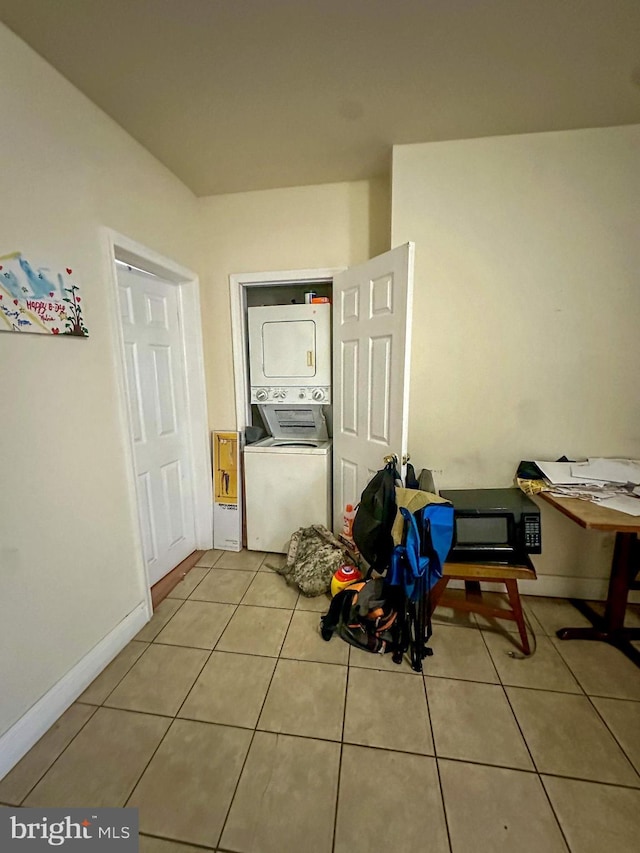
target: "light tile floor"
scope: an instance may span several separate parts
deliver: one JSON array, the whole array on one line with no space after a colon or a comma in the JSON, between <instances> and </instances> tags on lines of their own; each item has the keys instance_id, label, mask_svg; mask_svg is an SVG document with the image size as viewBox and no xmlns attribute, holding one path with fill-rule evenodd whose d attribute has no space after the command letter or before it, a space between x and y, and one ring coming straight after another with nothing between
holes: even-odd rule
<instances>
[{"instance_id":1,"label":"light tile floor","mask_svg":"<svg viewBox=\"0 0 640 853\"><path fill-rule=\"evenodd\" d=\"M318 634L318 621L329 600L299 597L272 568L283 558L271 554L210 551L158 608L151 621L0 784L0 803L25 806L130 805L140 808L141 853L193 853L203 849L244 853L368 853L375 848L407 853L512 853L588 853L637 851L640 834L640 671L617 650L601 644L557 641L555 629L584 620L566 601L524 597L525 611L536 636L537 652L529 660L519 657L513 624L440 609L434 622L433 657L426 658L424 678L389 659L354 650L336 638L326 644ZM638 608L629 608L629 622L640 621Z\"/></svg>"}]
</instances>

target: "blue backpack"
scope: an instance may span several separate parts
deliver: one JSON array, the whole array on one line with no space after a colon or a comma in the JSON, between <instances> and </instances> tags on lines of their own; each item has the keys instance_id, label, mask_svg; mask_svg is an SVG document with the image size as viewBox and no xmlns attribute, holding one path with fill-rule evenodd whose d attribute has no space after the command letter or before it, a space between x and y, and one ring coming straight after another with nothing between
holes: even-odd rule
<instances>
[{"instance_id":1,"label":"blue backpack","mask_svg":"<svg viewBox=\"0 0 640 853\"><path fill-rule=\"evenodd\" d=\"M413 514L403 507L399 508L405 522L405 532L404 543L395 547L392 553L390 567L386 579L387 584L401 586L410 601L416 602L421 594L428 593L442 575L442 565L446 559L452 543L454 511L451 503L434 503L424 506Z\"/></svg>"},{"instance_id":2,"label":"blue backpack","mask_svg":"<svg viewBox=\"0 0 640 853\"><path fill-rule=\"evenodd\" d=\"M394 662L401 662L404 652L410 648L412 668L421 673L423 658L433 653L426 645L432 634L430 590L442 576L442 565L446 559L452 543L453 535L454 509L450 503L431 503L411 514L405 507L399 508L405 522L403 542L392 551L390 566L385 578L386 584L404 595L405 606L400 621L401 640L394 654Z\"/></svg>"}]
</instances>

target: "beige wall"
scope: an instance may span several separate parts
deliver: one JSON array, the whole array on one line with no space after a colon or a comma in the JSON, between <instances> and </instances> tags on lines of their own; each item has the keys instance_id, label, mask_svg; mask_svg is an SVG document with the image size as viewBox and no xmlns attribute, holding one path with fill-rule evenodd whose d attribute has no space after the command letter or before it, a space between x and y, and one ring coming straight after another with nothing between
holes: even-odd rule
<instances>
[{"instance_id":1,"label":"beige wall","mask_svg":"<svg viewBox=\"0 0 640 853\"><path fill-rule=\"evenodd\" d=\"M81 287L90 337L86 340L0 333L0 422L2 441L0 504L0 734L15 721L144 599L126 483L122 433L118 420L111 303L108 297L108 266L101 226L108 226L191 268L197 266L197 199L160 164L25 45L0 24L0 78L7 83L0 88L0 162L0 254L18 250L39 261L72 267Z\"/></svg>"},{"instance_id":2,"label":"beige wall","mask_svg":"<svg viewBox=\"0 0 640 853\"><path fill-rule=\"evenodd\" d=\"M440 487L497 487L510 485L519 460L598 455L640 456L640 282L640 126L625 127L399 146L394 149L392 191L392 244L416 241L416 260L409 446L416 463L441 470ZM611 538L585 533L550 511L544 513L544 556L536 562L543 572L605 577Z\"/></svg>"},{"instance_id":3,"label":"beige wall","mask_svg":"<svg viewBox=\"0 0 640 853\"><path fill-rule=\"evenodd\" d=\"M229 293L229 275L235 273L344 267L361 262L389 248L390 235L388 181L376 180L251 192L209 197L200 200L203 249L202 304L207 372L209 417L211 429L227 429L235 427L235 405Z\"/></svg>"}]
</instances>

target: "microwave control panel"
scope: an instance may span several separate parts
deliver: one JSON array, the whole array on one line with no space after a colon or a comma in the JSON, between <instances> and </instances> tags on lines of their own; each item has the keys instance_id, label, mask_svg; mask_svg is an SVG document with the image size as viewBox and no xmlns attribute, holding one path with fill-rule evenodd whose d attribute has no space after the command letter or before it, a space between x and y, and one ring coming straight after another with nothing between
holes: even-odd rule
<instances>
[{"instance_id":1,"label":"microwave control panel","mask_svg":"<svg viewBox=\"0 0 640 853\"><path fill-rule=\"evenodd\" d=\"M537 514L523 514L522 518L524 530L524 544L526 552L536 554L541 552L541 531L540 516Z\"/></svg>"}]
</instances>

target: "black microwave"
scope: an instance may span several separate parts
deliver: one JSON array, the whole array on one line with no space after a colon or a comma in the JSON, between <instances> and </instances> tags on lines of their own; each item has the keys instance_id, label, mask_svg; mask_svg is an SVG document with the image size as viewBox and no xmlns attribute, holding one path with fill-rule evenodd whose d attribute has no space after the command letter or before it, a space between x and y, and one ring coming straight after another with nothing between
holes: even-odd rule
<instances>
[{"instance_id":1,"label":"black microwave","mask_svg":"<svg viewBox=\"0 0 640 853\"><path fill-rule=\"evenodd\" d=\"M527 562L527 555L541 553L541 535L540 512L536 504L518 488L497 489L448 490L440 492L441 496L451 502L454 508L454 532L452 546L447 559L453 562L493 562L516 563Z\"/></svg>"}]
</instances>

